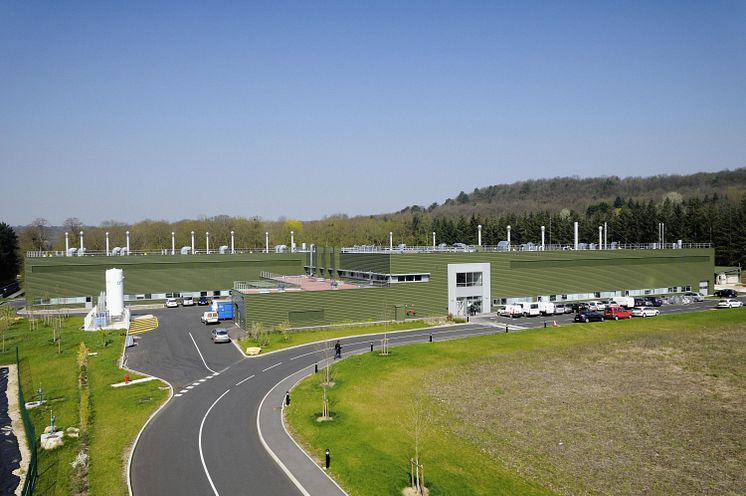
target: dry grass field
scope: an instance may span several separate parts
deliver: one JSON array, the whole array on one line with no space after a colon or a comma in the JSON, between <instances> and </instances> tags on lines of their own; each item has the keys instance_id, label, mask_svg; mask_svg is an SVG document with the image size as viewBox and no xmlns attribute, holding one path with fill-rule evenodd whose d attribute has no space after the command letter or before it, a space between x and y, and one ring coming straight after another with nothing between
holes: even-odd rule
<instances>
[{"instance_id":1,"label":"dry grass field","mask_svg":"<svg viewBox=\"0 0 746 496\"><path fill-rule=\"evenodd\" d=\"M726 325L684 332L673 329L650 332L615 341L602 341L569 347L506 353L464 365L450 366L438 380L430 383L429 394L442 406L440 424L476 444L526 478L560 494L746 495L746 329L741 325Z\"/></svg>"}]
</instances>

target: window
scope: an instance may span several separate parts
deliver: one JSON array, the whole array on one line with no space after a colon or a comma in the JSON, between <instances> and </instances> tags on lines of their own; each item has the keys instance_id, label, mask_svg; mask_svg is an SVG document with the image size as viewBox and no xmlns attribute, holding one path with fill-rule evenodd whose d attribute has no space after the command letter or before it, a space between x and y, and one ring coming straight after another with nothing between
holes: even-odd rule
<instances>
[{"instance_id":1,"label":"window","mask_svg":"<svg viewBox=\"0 0 746 496\"><path fill-rule=\"evenodd\" d=\"M467 287L482 286L482 272L467 272L465 273L456 273L456 279L457 287Z\"/></svg>"}]
</instances>

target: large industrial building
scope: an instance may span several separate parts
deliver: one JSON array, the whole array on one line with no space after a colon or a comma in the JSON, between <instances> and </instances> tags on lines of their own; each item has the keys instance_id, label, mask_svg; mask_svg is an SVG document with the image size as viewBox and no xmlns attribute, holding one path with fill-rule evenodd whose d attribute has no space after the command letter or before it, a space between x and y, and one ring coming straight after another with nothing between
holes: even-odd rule
<instances>
[{"instance_id":1,"label":"large industrial building","mask_svg":"<svg viewBox=\"0 0 746 496\"><path fill-rule=\"evenodd\" d=\"M342 323L487 313L498 305L519 301L570 301L628 295L665 294L691 291L711 292L714 267L714 250L707 245L679 244L624 247L615 245L610 249L559 247L467 247L384 247L320 248L285 253L199 254L48 256L31 256L26 258L26 290L37 302L66 303L91 301L105 288L104 271L113 267L124 269L124 301L135 302L183 296L231 297L235 306L236 319L242 327L258 321L270 327L286 322L295 327Z\"/></svg>"}]
</instances>

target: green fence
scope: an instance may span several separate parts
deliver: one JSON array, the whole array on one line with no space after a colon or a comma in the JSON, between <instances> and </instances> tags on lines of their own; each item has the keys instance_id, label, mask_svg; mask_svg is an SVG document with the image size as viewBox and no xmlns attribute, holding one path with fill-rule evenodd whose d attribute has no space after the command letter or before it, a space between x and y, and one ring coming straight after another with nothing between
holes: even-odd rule
<instances>
[{"instance_id":1,"label":"green fence","mask_svg":"<svg viewBox=\"0 0 746 496\"><path fill-rule=\"evenodd\" d=\"M21 368L18 349L16 346L16 362L18 385L18 391L19 407L22 417L30 455L29 465L21 496L30 496L34 494L34 489L38 474L37 465L37 447L35 431L26 408L22 387L21 372Z\"/></svg>"}]
</instances>

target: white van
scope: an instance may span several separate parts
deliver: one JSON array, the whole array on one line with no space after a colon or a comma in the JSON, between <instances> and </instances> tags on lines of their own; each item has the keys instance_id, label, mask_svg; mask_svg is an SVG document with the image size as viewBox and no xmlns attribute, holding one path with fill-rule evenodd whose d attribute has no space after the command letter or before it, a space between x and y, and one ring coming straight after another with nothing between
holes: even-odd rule
<instances>
[{"instance_id":1,"label":"white van","mask_svg":"<svg viewBox=\"0 0 746 496\"><path fill-rule=\"evenodd\" d=\"M213 311L208 311L203 313L201 320L204 324L217 324L219 321L218 313Z\"/></svg>"},{"instance_id":2,"label":"white van","mask_svg":"<svg viewBox=\"0 0 746 496\"><path fill-rule=\"evenodd\" d=\"M515 317L521 317L523 314L523 309L521 305L515 304L508 304L503 308L499 311L499 315L512 318Z\"/></svg>"},{"instance_id":3,"label":"white van","mask_svg":"<svg viewBox=\"0 0 746 496\"><path fill-rule=\"evenodd\" d=\"M555 312L555 307L554 303L550 302L538 302L540 314L545 316L549 315L553 315Z\"/></svg>"},{"instance_id":4,"label":"white van","mask_svg":"<svg viewBox=\"0 0 746 496\"><path fill-rule=\"evenodd\" d=\"M541 313L538 302L522 302L520 304L522 308L522 312L524 316L539 316Z\"/></svg>"}]
</instances>

